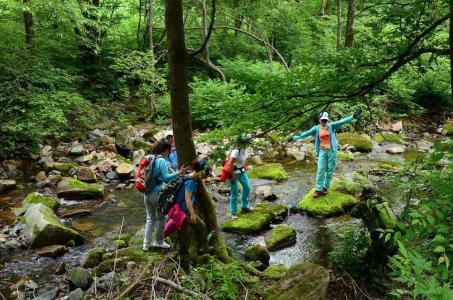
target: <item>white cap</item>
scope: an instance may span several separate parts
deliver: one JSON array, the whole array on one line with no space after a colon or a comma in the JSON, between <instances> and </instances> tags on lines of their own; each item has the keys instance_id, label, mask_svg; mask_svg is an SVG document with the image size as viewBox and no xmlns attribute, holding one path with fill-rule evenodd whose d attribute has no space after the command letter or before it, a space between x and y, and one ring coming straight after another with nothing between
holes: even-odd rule
<instances>
[{"instance_id":1,"label":"white cap","mask_svg":"<svg viewBox=\"0 0 453 300\"><path fill-rule=\"evenodd\" d=\"M167 138L169 136L174 136L173 131L171 130L166 131L164 133L164 137Z\"/></svg>"},{"instance_id":2,"label":"white cap","mask_svg":"<svg viewBox=\"0 0 453 300\"><path fill-rule=\"evenodd\" d=\"M328 113L327 112L323 112L322 114L321 112L320 119L321 120L329 120Z\"/></svg>"}]
</instances>

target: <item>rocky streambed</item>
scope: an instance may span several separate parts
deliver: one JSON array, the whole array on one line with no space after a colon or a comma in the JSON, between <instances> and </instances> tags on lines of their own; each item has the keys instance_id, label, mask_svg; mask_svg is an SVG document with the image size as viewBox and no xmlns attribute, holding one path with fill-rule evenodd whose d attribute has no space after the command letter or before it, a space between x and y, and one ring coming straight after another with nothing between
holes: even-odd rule
<instances>
[{"instance_id":1,"label":"rocky streambed","mask_svg":"<svg viewBox=\"0 0 453 300\"><path fill-rule=\"evenodd\" d=\"M0 207L1 224L0 233L0 291L7 299L36 296L46 292L50 293L49 299L67 295L73 290L73 300L87 292L93 295L92 278L109 275L113 266L123 269L125 277L136 267L134 258L141 256L140 235L133 235L143 227L145 216L142 195L133 188L132 181L136 164L150 147L152 141L161 137L163 131L141 126L116 132L98 130L88 133L85 139L71 143L59 143L43 146L39 155L28 161L9 161L2 164ZM397 171L401 163L414 157L415 146L423 151L431 151L432 140L445 138L440 135L430 135L422 140L404 139L401 134L386 132L373 138L351 134L338 137L343 149L339 152L334 193L318 202L311 201L310 191L315 181L315 167L310 143L300 143L287 147L262 141L254 153L250 172L253 190L251 203L256 210L233 221L228 218L228 187L216 181L210 182L208 187L215 201L218 219L228 246L258 269L280 273L300 263L313 262L323 265L326 261L326 254L330 248L330 240L324 228L325 224L341 224L358 220L335 216L341 215L357 201L357 195L364 184L379 185L382 175ZM209 155L211 148L200 143L197 148L201 156ZM264 164L258 155L267 157Z\"/></svg>"}]
</instances>

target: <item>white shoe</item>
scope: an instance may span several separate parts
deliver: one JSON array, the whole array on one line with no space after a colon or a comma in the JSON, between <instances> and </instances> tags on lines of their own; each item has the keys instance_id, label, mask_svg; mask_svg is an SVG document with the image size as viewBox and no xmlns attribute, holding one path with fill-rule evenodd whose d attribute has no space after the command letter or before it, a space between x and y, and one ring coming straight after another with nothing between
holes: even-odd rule
<instances>
[{"instance_id":1,"label":"white shoe","mask_svg":"<svg viewBox=\"0 0 453 300\"><path fill-rule=\"evenodd\" d=\"M156 240L153 244L153 247L167 249L171 248L169 247L171 246L164 241L162 243L158 243Z\"/></svg>"},{"instance_id":2,"label":"white shoe","mask_svg":"<svg viewBox=\"0 0 453 300\"><path fill-rule=\"evenodd\" d=\"M236 219L239 217L236 215L232 214L231 217L232 219Z\"/></svg>"},{"instance_id":3,"label":"white shoe","mask_svg":"<svg viewBox=\"0 0 453 300\"><path fill-rule=\"evenodd\" d=\"M150 247L150 245L148 244L144 244L142 249L144 250L142 251L148 252Z\"/></svg>"}]
</instances>

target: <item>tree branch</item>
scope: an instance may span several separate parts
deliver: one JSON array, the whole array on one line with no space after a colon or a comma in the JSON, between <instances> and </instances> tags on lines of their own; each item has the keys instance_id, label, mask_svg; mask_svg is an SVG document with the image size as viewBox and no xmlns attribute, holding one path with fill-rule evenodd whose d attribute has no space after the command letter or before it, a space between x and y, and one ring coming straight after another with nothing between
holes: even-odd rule
<instances>
[{"instance_id":1,"label":"tree branch","mask_svg":"<svg viewBox=\"0 0 453 300\"><path fill-rule=\"evenodd\" d=\"M215 21L216 7L216 2L217 1L213 0L211 2L211 18L207 33L203 42L203 43L199 49L189 55L189 56L193 57L198 55L202 53L206 47L208 43L211 36L212 32L214 28Z\"/></svg>"}]
</instances>

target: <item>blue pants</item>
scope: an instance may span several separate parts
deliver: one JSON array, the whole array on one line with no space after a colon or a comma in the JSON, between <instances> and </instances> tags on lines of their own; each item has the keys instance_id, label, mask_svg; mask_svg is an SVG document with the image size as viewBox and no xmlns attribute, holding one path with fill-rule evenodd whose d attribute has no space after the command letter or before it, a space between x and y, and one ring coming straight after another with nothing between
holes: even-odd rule
<instances>
[{"instance_id":1,"label":"blue pants","mask_svg":"<svg viewBox=\"0 0 453 300\"><path fill-rule=\"evenodd\" d=\"M336 165L336 152L332 150L320 150L318 158L317 166L316 187L316 191L320 191L324 188L329 189L330 185Z\"/></svg>"},{"instance_id":2,"label":"blue pants","mask_svg":"<svg viewBox=\"0 0 453 300\"><path fill-rule=\"evenodd\" d=\"M235 174L236 178L236 182L230 181L231 192L230 195L230 211L232 215L237 215L238 203L238 182L240 182L242 186L241 208L245 209L249 208L249 197L251 189L248 177L246 172L242 172L244 173Z\"/></svg>"}]
</instances>

